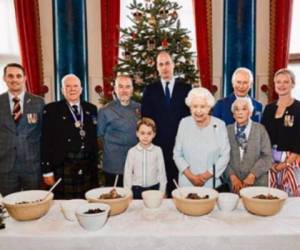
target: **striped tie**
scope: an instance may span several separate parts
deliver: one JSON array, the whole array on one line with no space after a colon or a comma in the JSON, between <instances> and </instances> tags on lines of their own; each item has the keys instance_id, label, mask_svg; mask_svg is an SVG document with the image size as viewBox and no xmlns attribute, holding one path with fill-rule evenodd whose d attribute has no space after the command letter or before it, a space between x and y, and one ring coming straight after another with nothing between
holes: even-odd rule
<instances>
[{"instance_id":1,"label":"striped tie","mask_svg":"<svg viewBox=\"0 0 300 250\"><path fill-rule=\"evenodd\" d=\"M22 114L21 112L20 99L18 97L14 97L13 100L14 103L12 115L14 120L17 125L20 119Z\"/></svg>"}]
</instances>

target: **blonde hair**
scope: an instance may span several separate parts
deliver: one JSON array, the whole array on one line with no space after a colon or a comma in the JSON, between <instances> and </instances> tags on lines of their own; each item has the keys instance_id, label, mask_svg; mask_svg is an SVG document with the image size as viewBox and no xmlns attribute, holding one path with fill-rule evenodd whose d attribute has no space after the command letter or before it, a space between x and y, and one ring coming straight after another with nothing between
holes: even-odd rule
<instances>
[{"instance_id":1,"label":"blonde hair","mask_svg":"<svg viewBox=\"0 0 300 250\"><path fill-rule=\"evenodd\" d=\"M147 117L145 117L141 118L137 123L137 126L136 131L138 131L142 125L144 125L148 127L151 127L154 133L156 133L156 127L155 123L152 119Z\"/></svg>"},{"instance_id":2,"label":"blonde hair","mask_svg":"<svg viewBox=\"0 0 300 250\"><path fill-rule=\"evenodd\" d=\"M275 82L276 77L281 74L288 75L290 77L292 84L295 84L295 75L290 69L286 68L282 68L278 70L277 70L274 75L273 81Z\"/></svg>"}]
</instances>

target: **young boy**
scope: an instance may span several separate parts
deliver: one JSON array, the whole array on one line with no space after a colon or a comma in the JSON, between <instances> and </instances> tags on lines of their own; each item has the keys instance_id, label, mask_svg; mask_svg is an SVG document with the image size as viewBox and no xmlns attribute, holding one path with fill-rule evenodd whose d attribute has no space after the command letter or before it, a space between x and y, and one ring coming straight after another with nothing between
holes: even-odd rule
<instances>
[{"instance_id":1,"label":"young boy","mask_svg":"<svg viewBox=\"0 0 300 250\"><path fill-rule=\"evenodd\" d=\"M124 186L132 190L134 199L141 199L141 193L146 190L159 190L165 193L166 185L167 182L166 177L164 160L161 148L152 144L152 141L156 134L156 128L155 124L153 120L149 118L143 118L137 122L137 130L136 134L139 140L139 143L128 151L128 153L125 165L124 176Z\"/></svg>"}]
</instances>

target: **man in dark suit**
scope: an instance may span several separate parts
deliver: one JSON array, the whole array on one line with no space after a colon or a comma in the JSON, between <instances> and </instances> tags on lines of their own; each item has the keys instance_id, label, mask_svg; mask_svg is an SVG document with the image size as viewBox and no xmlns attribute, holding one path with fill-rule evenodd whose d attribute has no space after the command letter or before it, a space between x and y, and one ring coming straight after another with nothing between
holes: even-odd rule
<instances>
[{"instance_id":1,"label":"man in dark suit","mask_svg":"<svg viewBox=\"0 0 300 250\"><path fill-rule=\"evenodd\" d=\"M41 182L40 155L40 146L41 130L42 112L44 105L43 98L29 94L25 90L25 86L26 78L24 69L20 64L10 63L4 69L4 74L3 78L7 85L8 91L0 96L0 173L0 194L5 195L22 190L39 189Z\"/></svg>"},{"instance_id":2,"label":"man in dark suit","mask_svg":"<svg viewBox=\"0 0 300 250\"><path fill-rule=\"evenodd\" d=\"M237 97L244 97L248 96L248 93L252 86L253 82L253 77L252 73L248 68L240 67L235 70L232 76L233 93L226 97L218 101L215 105L213 109L213 116L217 117L224 121L226 125L233 124L235 121L232 114L231 110L231 106ZM254 108L253 113L251 119L256 122L260 122L262 114L262 104L253 98L251 98L252 103Z\"/></svg>"},{"instance_id":3,"label":"man in dark suit","mask_svg":"<svg viewBox=\"0 0 300 250\"><path fill-rule=\"evenodd\" d=\"M179 78L174 79L174 63L169 53L163 51L158 54L156 62L156 66L160 76L160 79L154 82L146 87L143 95L141 111L142 111L142 116L152 118L155 122L157 127L157 131L154 143L162 148L165 162L167 178L167 191L168 197L171 197L171 192L175 187L172 179L178 180L178 170L173 160L173 150L178 127L180 120L184 117L189 115L189 110L185 103L185 99L192 86L185 84L183 80Z\"/></svg>"},{"instance_id":4,"label":"man in dark suit","mask_svg":"<svg viewBox=\"0 0 300 250\"><path fill-rule=\"evenodd\" d=\"M42 136L42 167L44 182L48 185L54 185L55 179L62 178L62 181L55 190L55 197L61 199L84 198L85 191L98 186L97 169L97 162L98 152L96 127L97 119L97 109L95 105L80 100L82 89L80 80L76 75L68 74L62 80L62 93L66 99L60 101L51 103L45 106L43 117Z\"/></svg>"}]
</instances>

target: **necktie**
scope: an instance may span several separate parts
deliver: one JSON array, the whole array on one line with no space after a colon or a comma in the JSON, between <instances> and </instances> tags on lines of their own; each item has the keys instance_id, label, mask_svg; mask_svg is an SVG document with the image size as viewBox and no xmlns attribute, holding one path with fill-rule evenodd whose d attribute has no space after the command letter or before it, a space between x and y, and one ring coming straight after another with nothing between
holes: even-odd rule
<instances>
[{"instance_id":1,"label":"necktie","mask_svg":"<svg viewBox=\"0 0 300 250\"><path fill-rule=\"evenodd\" d=\"M14 103L12 115L14 120L17 125L20 119L22 114L21 112L20 99L17 97L15 97L12 99Z\"/></svg>"},{"instance_id":2,"label":"necktie","mask_svg":"<svg viewBox=\"0 0 300 250\"><path fill-rule=\"evenodd\" d=\"M169 82L167 80L165 88L165 101L168 107L170 104L171 99L169 87L167 86L169 86Z\"/></svg>"},{"instance_id":3,"label":"necktie","mask_svg":"<svg viewBox=\"0 0 300 250\"><path fill-rule=\"evenodd\" d=\"M239 146L240 147L243 149L245 149L247 145L247 141L245 132L246 126L245 124L245 126L241 126L237 125L237 129L236 134L235 136Z\"/></svg>"},{"instance_id":4,"label":"necktie","mask_svg":"<svg viewBox=\"0 0 300 250\"><path fill-rule=\"evenodd\" d=\"M78 108L78 106L77 105L73 105L72 108L75 115L78 120L80 120L80 114Z\"/></svg>"}]
</instances>

